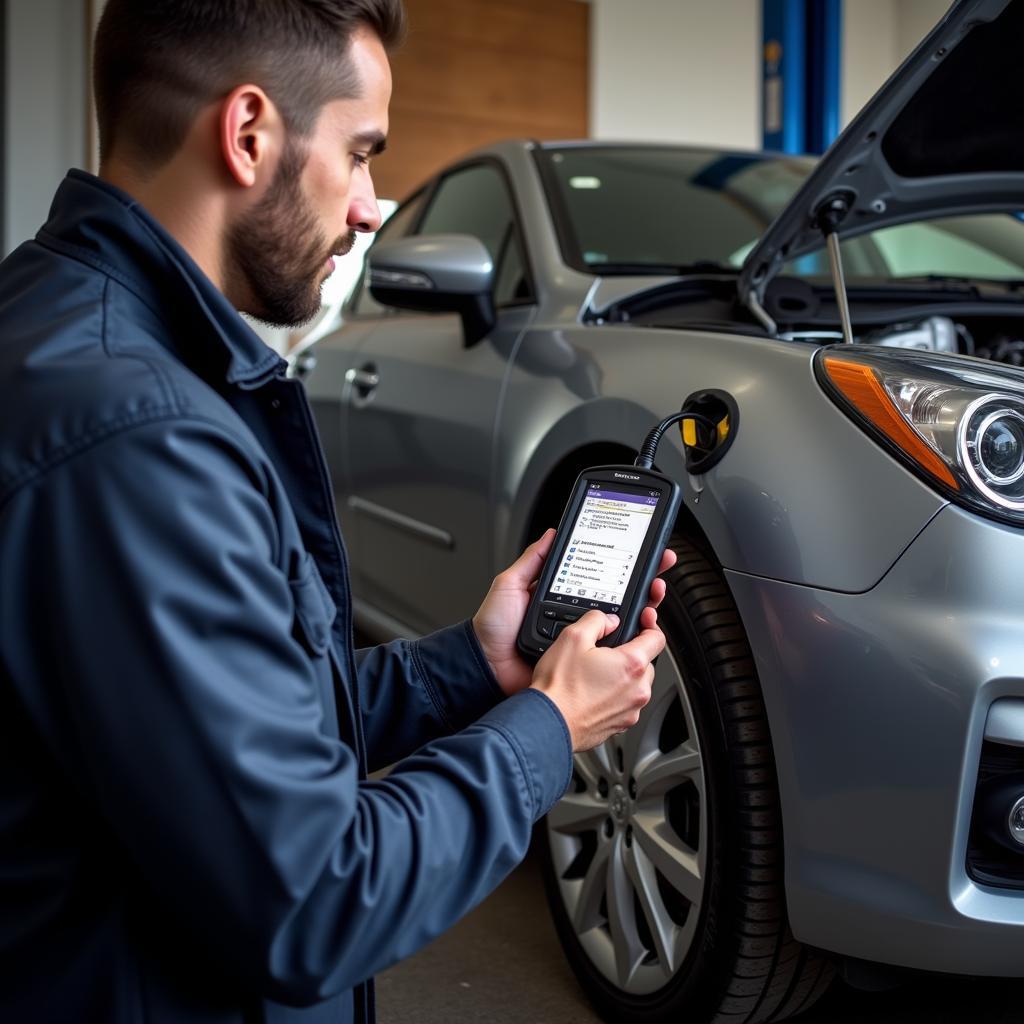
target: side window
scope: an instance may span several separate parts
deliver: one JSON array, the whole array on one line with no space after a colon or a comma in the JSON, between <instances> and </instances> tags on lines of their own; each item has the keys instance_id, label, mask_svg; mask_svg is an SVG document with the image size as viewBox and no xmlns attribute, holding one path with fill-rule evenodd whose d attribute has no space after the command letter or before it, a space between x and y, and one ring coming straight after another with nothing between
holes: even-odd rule
<instances>
[{"instance_id":1,"label":"side window","mask_svg":"<svg viewBox=\"0 0 1024 1024\"><path fill-rule=\"evenodd\" d=\"M528 301L532 298L525 270L525 264L517 231L514 209L504 178L493 165L480 164L454 172L441 181L417 234L468 234L477 237L487 249L495 265L495 301L498 306L516 302Z\"/></svg>"},{"instance_id":2,"label":"side window","mask_svg":"<svg viewBox=\"0 0 1024 1024\"><path fill-rule=\"evenodd\" d=\"M386 238L400 238L407 234L422 206L427 191L423 190L412 197L396 210L381 227L374 240ZM362 272L345 309L346 314L356 314L362 316L378 316L401 312L391 307L383 307L370 296L368 275L365 260Z\"/></svg>"}]
</instances>

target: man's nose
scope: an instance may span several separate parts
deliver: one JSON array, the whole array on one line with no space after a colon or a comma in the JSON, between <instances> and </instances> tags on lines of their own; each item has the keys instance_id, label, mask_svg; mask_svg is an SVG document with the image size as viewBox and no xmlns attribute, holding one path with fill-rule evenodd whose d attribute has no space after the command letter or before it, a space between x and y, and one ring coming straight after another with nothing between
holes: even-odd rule
<instances>
[{"instance_id":1,"label":"man's nose","mask_svg":"<svg viewBox=\"0 0 1024 1024\"><path fill-rule=\"evenodd\" d=\"M365 176L365 181L355 188L352 195L349 208L347 223L352 230L372 233L378 230L382 221L379 205L377 201L372 181L368 173Z\"/></svg>"}]
</instances>

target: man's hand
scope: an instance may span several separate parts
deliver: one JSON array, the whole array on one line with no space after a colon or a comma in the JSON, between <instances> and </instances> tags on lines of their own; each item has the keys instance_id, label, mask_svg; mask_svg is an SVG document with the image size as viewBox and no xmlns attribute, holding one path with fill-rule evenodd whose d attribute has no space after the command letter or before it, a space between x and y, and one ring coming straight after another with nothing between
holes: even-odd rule
<instances>
[{"instance_id":1,"label":"man's hand","mask_svg":"<svg viewBox=\"0 0 1024 1024\"><path fill-rule=\"evenodd\" d=\"M636 724L641 710L650 699L654 673L653 660L664 648L666 638L651 620L657 614L649 607L643 612L649 624L633 640L614 648L597 648L597 642L615 629L619 621L617 616L591 611L564 630L537 664L532 685L546 694L560 710L569 729L574 752L588 750Z\"/></svg>"},{"instance_id":2,"label":"man's hand","mask_svg":"<svg viewBox=\"0 0 1024 1024\"><path fill-rule=\"evenodd\" d=\"M529 546L515 563L495 578L472 622L478 640L503 692L508 696L528 686L533 676L533 667L522 658L516 647L516 640L534 588L552 544L556 531L548 528L541 538Z\"/></svg>"},{"instance_id":3,"label":"man's hand","mask_svg":"<svg viewBox=\"0 0 1024 1024\"><path fill-rule=\"evenodd\" d=\"M539 540L530 545L513 565L496 577L472 622L478 640L503 692L508 696L528 686L533 678L534 668L521 657L516 647L516 640L532 594L552 544L556 530L548 529ZM665 595L665 582L657 577L651 587L649 603L641 614L640 627L642 631L656 628L656 609ZM675 552L665 550L659 569L659 575L676 563Z\"/></svg>"}]
</instances>

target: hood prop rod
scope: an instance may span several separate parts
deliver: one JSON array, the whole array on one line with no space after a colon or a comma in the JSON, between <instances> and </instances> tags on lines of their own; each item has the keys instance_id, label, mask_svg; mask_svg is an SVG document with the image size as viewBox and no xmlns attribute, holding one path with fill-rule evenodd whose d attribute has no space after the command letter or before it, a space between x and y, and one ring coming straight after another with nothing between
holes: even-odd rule
<instances>
[{"instance_id":1,"label":"hood prop rod","mask_svg":"<svg viewBox=\"0 0 1024 1024\"><path fill-rule=\"evenodd\" d=\"M824 234L830 263L834 288L839 309L844 343L853 343L852 325L837 229L850 210L850 202L846 195L838 194L829 198L819 209L816 215L816 219Z\"/></svg>"},{"instance_id":2,"label":"hood prop rod","mask_svg":"<svg viewBox=\"0 0 1024 1024\"><path fill-rule=\"evenodd\" d=\"M751 289L747 298L747 306L752 312L765 329L770 337L777 337L778 331L777 325L758 300L756 289Z\"/></svg>"}]
</instances>

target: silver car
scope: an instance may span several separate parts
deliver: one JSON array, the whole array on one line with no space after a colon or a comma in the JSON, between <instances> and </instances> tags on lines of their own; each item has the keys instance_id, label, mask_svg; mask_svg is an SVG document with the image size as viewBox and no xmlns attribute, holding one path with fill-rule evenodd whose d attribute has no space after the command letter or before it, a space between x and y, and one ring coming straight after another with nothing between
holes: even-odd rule
<instances>
[{"instance_id":1,"label":"silver car","mask_svg":"<svg viewBox=\"0 0 1024 1024\"><path fill-rule=\"evenodd\" d=\"M303 369L332 467L361 626L376 637L422 633L472 614L493 575L558 518L576 475L587 466L630 462L651 425L684 407L725 425L714 437L666 437L657 464L685 488L661 621L668 638L651 701L634 730L577 759L573 786L541 828L550 904L567 957L595 1004L609 1017L643 1021L775 1021L812 1005L838 969L863 978L875 964L979 975L1024 976L1024 371L1024 139L1018 41L1024 37L1024 2L964 0L951 11L821 159L639 145L503 143L472 154L421 188L385 224L340 330L320 343ZM729 447L707 472L693 472L695 450Z\"/></svg>"}]
</instances>

